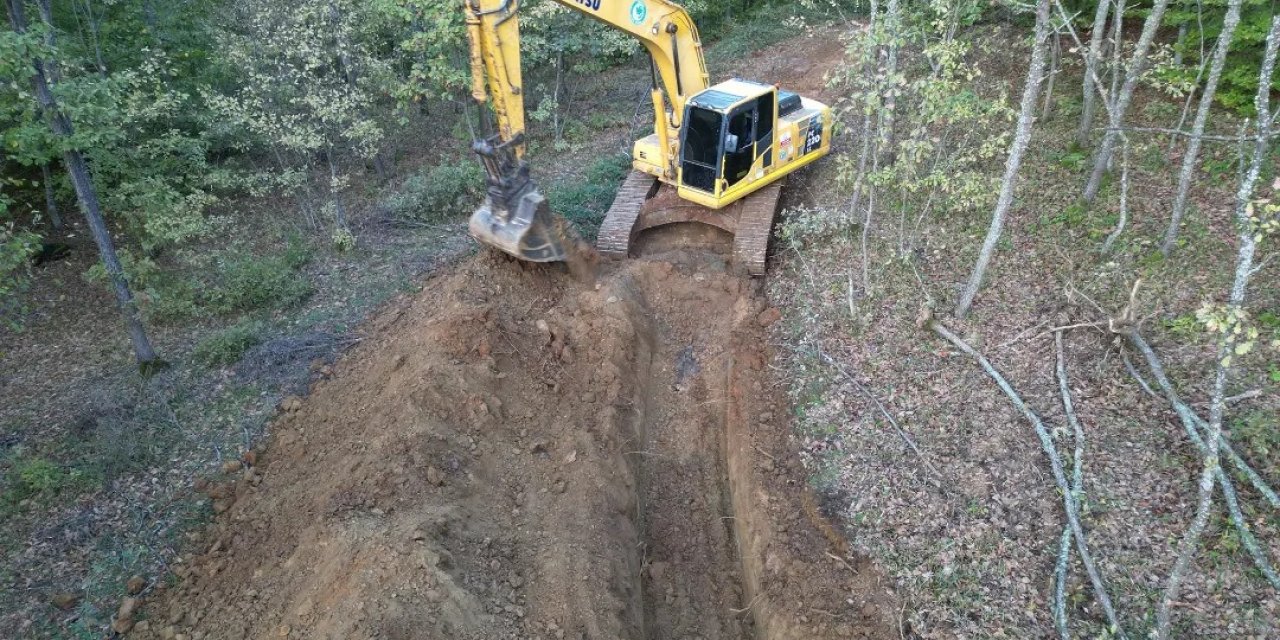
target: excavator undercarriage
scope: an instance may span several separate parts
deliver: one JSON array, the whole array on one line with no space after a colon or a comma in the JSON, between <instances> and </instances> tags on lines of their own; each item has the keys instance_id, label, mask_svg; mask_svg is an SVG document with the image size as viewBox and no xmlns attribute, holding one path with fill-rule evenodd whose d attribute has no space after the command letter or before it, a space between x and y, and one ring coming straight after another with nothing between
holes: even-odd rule
<instances>
[{"instance_id":1,"label":"excavator undercarriage","mask_svg":"<svg viewBox=\"0 0 1280 640\"><path fill-rule=\"evenodd\" d=\"M768 244L782 189L782 181L776 182L720 210L716 210L679 198L674 187L662 183L648 173L633 171L623 183L600 229L596 245L602 256L624 259L632 255L636 241L642 232L664 225L682 223L700 223L720 229L733 236L733 262L738 269L751 276L765 275Z\"/></svg>"}]
</instances>

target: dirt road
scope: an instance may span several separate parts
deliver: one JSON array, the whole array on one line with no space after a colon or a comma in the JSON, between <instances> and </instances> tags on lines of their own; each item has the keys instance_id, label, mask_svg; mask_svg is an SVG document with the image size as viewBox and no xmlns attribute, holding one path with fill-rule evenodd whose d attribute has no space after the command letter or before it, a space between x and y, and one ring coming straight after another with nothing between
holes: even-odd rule
<instances>
[{"instance_id":1,"label":"dirt road","mask_svg":"<svg viewBox=\"0 0 1280 640\"><path fill-rule=\"evenodd\" d=\"M397 304L373 321L370 334L303 403L286 402L268 449L224 482L205 485L222 515L179 568L180 584L153 594L130 638L198 638L739 639L898 638L898 605L875 569L851 554L819 513L790 449L787 406L769 371L765 327L776 319L748 280L729 275L714 256L674 264L659 258L607 265L594 287L580 284L557 268L528 266L486 252L427 282L420 297Z\"/></svg>"}]
</instances>

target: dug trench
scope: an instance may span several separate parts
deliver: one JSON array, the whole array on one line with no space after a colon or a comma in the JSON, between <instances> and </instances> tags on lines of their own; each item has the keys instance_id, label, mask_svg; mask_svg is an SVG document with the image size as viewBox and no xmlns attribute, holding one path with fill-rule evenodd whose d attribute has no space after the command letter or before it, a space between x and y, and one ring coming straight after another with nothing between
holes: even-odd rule
<instances>
[{"instance_id":1,"label":"dug trench","mask_svg":"<svg viewBox=\"0 0 1280 640\"><path fill-rule=\"evenodd\" d=\"M594 285L583 285L557 267L531 266L485 252L426 282L420 295L394 303L368 324L368 337L316 383L308 400L290 403L275 421L269 446L225 467L228 477L201 484L220 514L179 559L173 584L144 595L146 602L129 638L297 638L662 640L900 638L900 603L878 569L849 550L841 534L824 519L791 447L786 396L770 371L767 325L777 318L751 281L732 275L714 258L636 260L604 267Z\"/></svg>"}]
</instances>

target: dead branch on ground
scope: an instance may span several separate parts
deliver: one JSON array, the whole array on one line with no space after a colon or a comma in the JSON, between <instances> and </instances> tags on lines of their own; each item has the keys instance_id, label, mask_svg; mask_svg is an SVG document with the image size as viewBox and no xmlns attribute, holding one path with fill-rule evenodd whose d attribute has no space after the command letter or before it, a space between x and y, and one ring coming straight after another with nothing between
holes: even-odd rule
<instances>
[{"instance_id":1,"label":"dead branch on ground","mask_svg":"<svg viewBox=\"0 0 1280 640\"><path fill-rule=\"evenodd\" d=\"M1209 424L1193 412L1177 394L1157 356L1140 334L1133 332L1127 336L1144 356L1159 386L1180 418L1189 437L1203 455L1208 455L1211 450L1204 438L1213 436ZM1232 522L1240 536L1241 542L1259 569L1274 587L1280 591L1280 578L1270 564L1248 525L1239 506L1238 496L1230 476L1225 473L1219 464L1214 471L1217 483L1221 485L1224 497ZM1226 453L1238 470L1249 478L1250 482L1273 506L1280 507L1276 494L1259 474L1241 458L1220 430L1216 433L1218 444L1214 458L1216 464L1218 453Z\"/></svg>"},{"instance_id":2,"label":"dead branch on ground","mask_svg":"<svg viewBox=\"0 0 1280 640\"><path fill-rule=\"evenodd\" d=\"M1057 374L1062 402L1067 419L1072 428L1074 445L1073 466L1070 490L1078 503L1083 493L1083 472L1084 432L1076 413L1070 392L1065 364L1063 330L1059 330L1054 333L1057 358ZM1065 590L1072 534L1070 524L1064 526L1057 564L1055 568L1055 619L1061 637L1065 640L1070 640Z\"/></svg>"},{"instance_id":3,"label":"dead branch on ground","mask_svg":"<svg viewBox=\"0 0 1280 640\"><path fill-rule=\"evenodd\" d=\"M1007 396L1014 405L1034 427L1043 449L1049 459L1055 481L1063 499L1066 516L1082 562L1092 583L1096 598L1106 614L1111 632L1120 638L1128 638L1122 629L1100 573L1088 548L1088 544L1078 517L1078 506L1063 469L1061 458L1044 423L1026 404L1009 383L982 354L939 322L929 323L929 328L965 353L974 358Z\"/></svg>"},{"instance_id":4,"label":"dead branch on ground","mask_svg":"<svg viewBox=\"0 0 1280 640\"><path fill-rule=\"evenodd\" d=\"M819 355L822 360L834 368L862 394L871 401L894 429L909 449L915 453L918 458L935 477L926 478L939 489L946 487L940 481L946 477L930 462L917 445L875 395L863 385L842 365L824 351L819 350Z\"/></svg>"}]
</instances>

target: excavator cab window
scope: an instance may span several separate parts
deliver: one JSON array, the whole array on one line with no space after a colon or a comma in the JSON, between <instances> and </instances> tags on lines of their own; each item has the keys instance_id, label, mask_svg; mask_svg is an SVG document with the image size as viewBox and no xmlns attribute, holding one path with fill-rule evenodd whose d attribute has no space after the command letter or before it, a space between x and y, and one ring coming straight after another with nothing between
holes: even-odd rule
<instances>
[{"instance_id":1,"label":"excavator cab window","mask_svg":"<svg viewBox=\"0 0 1280 640\"><path fill-rule=\"evenodd\" d=\"M773 162L774 130L776 117L775 110L775 93L771 91L759 97L756 124L757 155L764 155L763 167L770 167Z\"/></svg>"},{"instance_id":2,"label":"excavator cab window","mask_svg":"<svg viewBox=\"0 0 1280 640\"><path fill-rule=\"evenodd\" d=\"M729 186L733 186L742 180L750 171L755 159L756 125L758 102L752 102L734 111L730 118L726 136L725 155L725 178Z\"/></svg>"},{"instance_id":3,"label":"excavator cab window","mask_svg":"<svg viewBox=\"0 0 1280 640\"><path fill-rule=\"evenodd\" d=\"M721 162L721 142L724 117L720 112L692 106L688 108L681 146L683 184L713 194Z\"/></svg>"}]
</instances>

